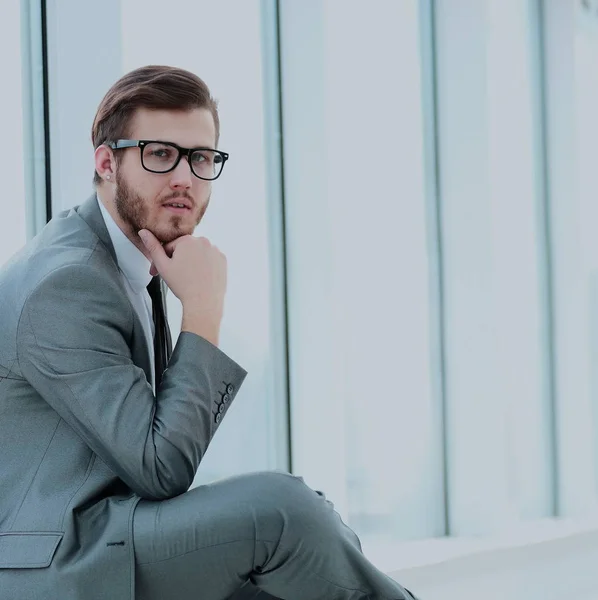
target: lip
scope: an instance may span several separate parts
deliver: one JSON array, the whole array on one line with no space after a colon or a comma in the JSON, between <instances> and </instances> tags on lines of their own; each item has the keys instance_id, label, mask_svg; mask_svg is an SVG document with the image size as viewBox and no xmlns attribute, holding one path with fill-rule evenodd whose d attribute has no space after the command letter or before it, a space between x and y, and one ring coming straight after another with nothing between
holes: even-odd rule
<instances>
[{"instance_id":1,"label":"lip","mask_svg":"<svg viewBox=\"0 0 598 600\"><path fill-rule=\"evenodd\" d=\"M183 214L191 210L191 203L187 200L173 199L163 204L162 207L167 209L178 214ZM180 204L184 205L184 208L175 207L173 206L169 206L170 203Z\"/></svg>"},{"instance_id":2,"label":"lip","mask_svg":"<svg viewBox=\"0 0 598 600\"><path fill-rule=\"evenodd\" d=\"M186 214L190 212L190 208L184 207L186 208L182 208L170 206L165 204L163 207L164 208L172 213L181 215Z\"/></svg>"}]
</instances>

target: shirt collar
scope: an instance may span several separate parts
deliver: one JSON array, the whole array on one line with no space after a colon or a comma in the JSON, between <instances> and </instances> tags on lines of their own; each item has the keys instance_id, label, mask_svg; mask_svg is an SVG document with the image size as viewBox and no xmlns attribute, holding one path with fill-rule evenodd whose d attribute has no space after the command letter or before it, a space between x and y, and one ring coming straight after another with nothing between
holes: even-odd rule
<instances>
[{"instance_id":1,"label":"shirt collar","mask_svg":"<svg viewBox=\"0 0 598 600\"><path fill-rule=\"evenodd\" d=\"M97 200L115 251L119 268L127 279L135 293L139 293L145 289L152 279L150 272L151 263L145 256L129 239L118 226L99 198Z\"/></svg>"}]
</instances>

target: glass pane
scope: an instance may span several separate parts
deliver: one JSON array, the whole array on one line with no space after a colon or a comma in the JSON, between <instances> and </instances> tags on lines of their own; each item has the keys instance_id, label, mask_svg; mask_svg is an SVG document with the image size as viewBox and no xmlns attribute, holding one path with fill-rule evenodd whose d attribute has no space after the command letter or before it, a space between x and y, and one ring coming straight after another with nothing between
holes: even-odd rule
<instances>
[{"instance_id":1,"label":"glass pane","mask_svg":"<svg viewBox=\"0 0 598 600\"><path fill-rule=\"evenodd\" d=\"M3 136L3 142L0 146L0 173L2 177L2 193L0 197L0 210L2 214L0 221L0 266L26 242L25 192L24 177L23 112L21 46L21 3L17 0L8 0L2 4L2 16L0 20L0 64L3 81L3 89L11 93L3 93L0 114L0 130Z\"/></svg>"},{"instance_id":2,"label":"glass pane","mask_svg":"<svg viewBox=\"0 0 598 600\"><path fill-rule=\"evenodd\" d=\"M97 106L109 87L126 72L146 64L167 64L188 68L204 79L219 102L222 147L231 153L231 161L214 187L209 209L196 234L208 237L228 256L229 282L220 347L250 373L211 445L198 473L197 483L245 471L287 467L286 400L279 376L286 355L273 315L278 313L280 283L271 276L270 210L266 179L264 112L267 108L264 99L265 74L263 69L261 6L259 0L235 0L229 3L186 0L173 0L164 11L164 2L153 0L106 0L94 18L94 25L102 34L102 54L89 41L89 30L77 24L88 21L87 6L78 0L49 3L51 141L52 147L52 180L54 213L79 203L92 192L93 156L89 133ZM181 313L179 302L169 293L168 308L174 339L179 333ZM81 87L81 72L93 73ZM213 48L213 52L198 52L198 39L202 48ZM221 52L221 48L240 48L244 51ZM147 45L147 39L160 40L164 43Z\"/></svg>"},{"instance_id":3,"label":"glass pane","mask_svg":"<svg viewBox=\"0 0 598 600\"><path fill-rule=\"evenodd\" d=\"M148 64L169 64L189 69L205 80L219 104L221 127L220 146L232 155L223 174L214 184L210 206L195 234L207 237L227 255L229 268L229 282L221 340L221 349L248 370L249 375L214 439L198 472L196 483L246 471L273 468L287 468L286 443L284 424L285 397L275 394L278 359L284 355L274 341L272 316L278 282L272 280L270 271L269 218L265 154L261 11L259 0L235 0L231 4L192 0L177 0L165 11L163 2L155 0L128 0L121 3L122 59L123 72ZM178 335L181 315L180 303L169 293L169 314L174 336ZM217 48L243 48L243 52L220 52ZM213 48L214 52L197 52L198 39L202 48ZM147 45L146 39L159 39L164 43Z\"/></svg>"},{"instance_id":4,"label":"glass pane","mask_svg":"<svg viewBox=\"0 0 598 600\"><path fill-rule=\"evenodd\" d=\"M598 506L598 243L596 235L598 208L596 201L598 174L596 167L598 128L596 109L598 98L598 74L596 68L598 57L598 20L592 3L577 2L563 3L556 0L548 0L545 8L548 81L548 98L550 137L550 153L551 227L553 247L556 380L558 409L560 511L563 516L577 517L596 513Z\"/></svg>"},{"instance_id":5,"label":"glass pane","mask_svg":"<svg viewBox=\"0 0 598 600\"><path fill-rule=\"evenodd\" d=\"M446 334L446 382L449 435L448 457L451 531L456 534L479 534L514 526L518 522L552 515L553 477L550 400L548 383L546 333L545 245L543 240L541 171L538 138L537 71L533 60L534 42L531 3L509 0L499 3L489 0L474 4L466 0L442 0L437 3L439 126Z\"/></svg>"},{"instance_id":6,"label":"glass pane","mask_svg":"<svg viewBox=\"0 0 598 600\"><path fill-rule=\"evenodd\" d=\"M281 3L286 199L290 297L291 384L294 468L313 486L326 491L349 524L365 537L413 538L440 535L444 530L439 415L432 391L433 383L430 279L423 163L423 136L418 7L417 1L362 3L332 0L319 3ZM375 166L362 160L373 152L359 148L375 148ZM360 42L355 44L355 31L360 31Z\"/></svg>"}]
</instances>

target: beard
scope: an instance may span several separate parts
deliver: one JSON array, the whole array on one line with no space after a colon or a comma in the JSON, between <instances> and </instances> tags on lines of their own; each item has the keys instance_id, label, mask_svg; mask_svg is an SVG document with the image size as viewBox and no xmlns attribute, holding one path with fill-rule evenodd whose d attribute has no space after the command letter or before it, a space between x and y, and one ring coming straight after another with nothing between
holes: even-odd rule
<instances>
[{"instance_id":1,"label":"beard","mask_svg":"<svg viewBox=\"0 0 598 600\"><path fill-rule=\"evenodd\" d=\"M200 210L196 218L189 225L189 220L182 216L176 215L170 215L168 219L161 222L156 221L152 223L150 219L150 210L152 203L137 193L128 183L118 170L116 174L115 207L120 217L131 234L136 237L137 232L142 229L149 229L161 243L166 244L184 235L192 235L196 226L200 223L209 203L210 196L208 196L206 203ZM174 192L155 205L157 210L161 210L161 206L164 202L173 201L178 198L184 198L191 202L193 207L197 204L186 192Z\"/></svg>"}]
</instances>

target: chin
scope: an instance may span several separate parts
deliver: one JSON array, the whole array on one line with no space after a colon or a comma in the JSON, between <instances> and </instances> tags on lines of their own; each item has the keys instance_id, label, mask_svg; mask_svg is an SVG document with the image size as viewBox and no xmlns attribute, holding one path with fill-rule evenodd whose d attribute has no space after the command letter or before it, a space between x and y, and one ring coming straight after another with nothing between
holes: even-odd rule
<instances>
[{"instance_id":1,"label":"chin","mask_svg":"<svg viewBox=\"0 0 598 600\"><path fill-rule=\"evenodd\" d=\"M153 232L156 237L161 243L166 244L176 239L186 235L192 235L195 229L189 228L180 228L172 229L174 228L169 228L164 230L157 230Z\"/></svg>"}]
</instances>

